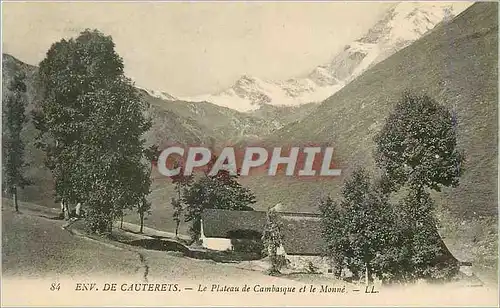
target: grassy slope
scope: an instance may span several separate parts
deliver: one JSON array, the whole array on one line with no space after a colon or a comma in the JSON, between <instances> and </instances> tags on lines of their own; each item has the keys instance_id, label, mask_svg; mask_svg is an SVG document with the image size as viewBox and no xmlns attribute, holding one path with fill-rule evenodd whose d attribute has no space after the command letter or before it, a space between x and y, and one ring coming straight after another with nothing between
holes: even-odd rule
<instances>
[{"instance_id":1,"label":"grassy slope","mask_svg":"<svg viewBox=\"0 0 500 308\"><path fill-rule=\"evenodd\" d=\"M459 146L467 152L466 170L459 188L448 190L439 197L440 203L459 215L476 213L484 215L497 214L497 94L498 90L497 79L497 3L478 3L471 7L449 24L442 25L423 38L375 66L323 103L308 116L279 130L267 142L276 143L328 142L336 147L336 161L347 175L354 165L361 165L374 169L372 154L374 147L373 138L403 90L408 89L418 92L426 92L440 102L456 109L459 121ZM248 178L246 183L257 192L260 198L268 203L283 202L293 210L317 210L310 204L313 198L323 192L338 193L342 179L319 185L284 179Z\"/></svg>"},{"instance_id":2,"label":"grassy slope","mask_svg":"<svg viewBox=\"0 0 500 308\"><path fill-rule=\"evenodd\" d=\"M21 214L16 214L13 210L10 202L3 202L2 209L2 274L9 276L38 277L48 276L89 275L133 275L142 268L137 255L132 252L122 251L108 247L73 236L67 231L61 228L65 221L50 220L29 214L25 209L26 203L20 203Z\"/></svg>"},{"instance_id":3,"label":"grassy slope","mask_svg":"<svg viewBox=\"0 0 500 308\"><path fill-rule=\"evenodd\" d=\"M52 220L42 217L26 209L38 207L36 205L25 203L20 204L21 214L14 213L11 202L4 202L2 209L2 217L4 221L2 225L2 273L5 277L20 276L24 278L41 277L49 278L88 277L94 279L102 277L130 277L132 282L141 283L144 273L144 264L148 265L147 277L151 281L166 280L178 282L187 280L196 283L209 282L213 281L218 283L222 280L231 279L235 282L243 276L254 282L277 282L293 284L293 282L283 279L266 276L259 272L243 270L229 265L220 264L210 261L195 260L167 254L161 251L154 251L114 244L108 240L101 240L101 243L76 236L61 228L65 221Z\"/></svg>"}]
</instances>

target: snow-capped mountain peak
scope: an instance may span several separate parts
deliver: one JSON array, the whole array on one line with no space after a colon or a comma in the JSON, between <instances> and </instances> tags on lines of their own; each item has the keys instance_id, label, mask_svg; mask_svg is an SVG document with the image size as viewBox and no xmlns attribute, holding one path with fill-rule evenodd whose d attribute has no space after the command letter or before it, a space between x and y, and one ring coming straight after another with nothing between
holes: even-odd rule
<instances>
[{"instance_id":1,"label":"snow-capped mountain peak","mask_svg":"<svg viewBox=\"0 0 500 308\"><path fill-rule=\"evenodd\" d=\"M410 44L424 35L442 21L447 21L473 4L465 2L445 2L441 3L429 2L400 2L390 6L384 16L360 38L345 46L329 63L318 66L304 77L293 78L283 81L272 81L260 79L253 76L243 75L231 87L216 94L203 95L184 99L191 101L205 101L242 111L249 111L257 109L264 104L281 105L297 105L314 102L321 102L332 95L369 68Z\"/></svg>"}]
</instances>

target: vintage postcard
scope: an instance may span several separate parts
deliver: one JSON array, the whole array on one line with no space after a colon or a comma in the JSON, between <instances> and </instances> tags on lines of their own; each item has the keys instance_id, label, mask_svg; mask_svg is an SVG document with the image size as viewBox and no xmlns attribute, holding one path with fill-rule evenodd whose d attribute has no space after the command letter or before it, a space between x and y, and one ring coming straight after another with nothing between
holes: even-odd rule
<instances>
[{"instance_id":1,"label":"vintage postcard","mask_svg":"<svg viewBox=\"0 0 500 308\"><path fill-rule=\"evenodd\" d=\"M2 306L216 307L449 306L498 307L498 2L259 1L85 2L26 2L6 1L2 3L2 209Z\"/></svg>"}]
</instances>

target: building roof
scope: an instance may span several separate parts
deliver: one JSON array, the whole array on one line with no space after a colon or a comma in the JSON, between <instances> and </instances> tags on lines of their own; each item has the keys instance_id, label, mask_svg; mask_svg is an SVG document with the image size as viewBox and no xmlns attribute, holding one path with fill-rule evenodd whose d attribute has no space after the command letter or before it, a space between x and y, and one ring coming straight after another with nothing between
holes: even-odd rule
<instances>
[{"instance_id":1,"label":"building roof","mask_svg":"<svg viewBox=\"0 0 500 308\"><path fill-rule=\"evenodd\" d=\"M205 209L202 214L202 222L203 232L206 237L219 238L228 238L230 232L238 230L247 230L256 231L262 233L266 223L266 212L258 211L238 211L214 209Z\"/></svg>"},{"instance_id":2,"label":"building roof","mask_svg":"<svg viewBox=\"0 0 500 308\"><path fill-rule=\"evenodd\" d=\"M320 215L299 213L294 214L290 213L283 213L280 217L282 221L284 241L283 245L285 252L289 255L323 255L325 245L323 239Z\"/></svg>"},{"instance_id":3,"label":"building roof","mask_svg":"<svg viewBox=\"0 0 500 308\"><path fill-rule=\"evenodd\" d=\"M286 253L290 255L318 255L322 254L323 244L321 233L321 221L319 215L311 213L298 213L278 212L283 228L284 241L283 245ZM239 211L212 209L207 209L202 212L203 233L206 237L219 238L229 238L230 231L243 230L249 230L258 232L262 234L266 224L267 218L267 213L263 211Z\"/></svg>"}]
</instances>

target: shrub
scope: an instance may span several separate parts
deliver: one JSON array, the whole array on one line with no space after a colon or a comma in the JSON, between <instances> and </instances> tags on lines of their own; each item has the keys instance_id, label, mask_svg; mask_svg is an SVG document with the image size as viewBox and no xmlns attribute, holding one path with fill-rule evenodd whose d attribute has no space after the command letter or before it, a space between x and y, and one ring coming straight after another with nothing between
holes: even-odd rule
<instances>
[{"instance_id":1,"label":"shrub","mask_svg":"<svg viewBox=\"0 0 500 308\"><path fill-rule=\"evenodd\" d=\"M319 273L319 268L317 266L316 267L312 261L308 261L306 270L307 270L308 273L313 274Z\"/></svg>"},{"instance_id":2,"label":"shrub","mask_svg":"<svg viewBox=\"0 0 500 308\"><path fill-rule=\"evenodd\" d=\"M230 240L234 251L239 252L257 253L261 255L264 248L264 246L261 240L245 239L238 239L234 238Z\"/></svg>"}]
</instances>

